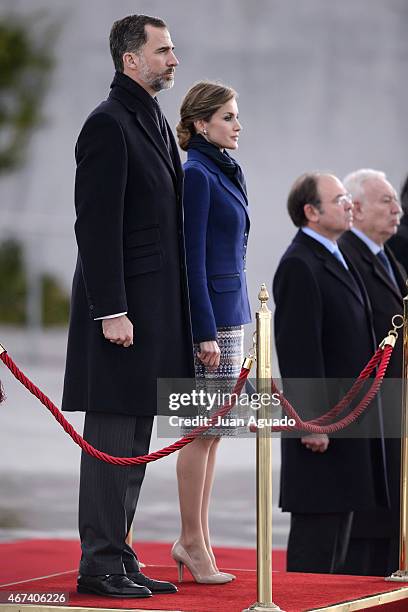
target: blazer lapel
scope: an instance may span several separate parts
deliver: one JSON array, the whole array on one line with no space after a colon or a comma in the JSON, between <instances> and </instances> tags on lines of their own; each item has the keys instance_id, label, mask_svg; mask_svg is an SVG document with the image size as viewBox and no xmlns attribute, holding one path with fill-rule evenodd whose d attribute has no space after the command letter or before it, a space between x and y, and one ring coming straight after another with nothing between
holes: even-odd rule
<instances>
[{"instance_id":1,"label":"blazer lapel","mask_svg":"<svg viewBox=\"0 0 408 612\"><path fill-rule=\"evenodd\" d=\"M241 191L222 171L217 168L218 172L218 177L220 181L224 188L228 190L240 203L244 208L248 215L247 207L248 209L248 203L247 199Z\"/></svg>"},{"instance_id":2,"label":"blazer lapel","mask_svg":"<svg viewBox=\"0 0 408 612\"><path fill-rule=\"evenodd\" d=\"M248 202L241 191L234 184L218 167L211 159L196 150L189 150L188 155L188 160L197 160L208 168L208 170L217 175L218 179L222 185L224 189L231 193L244 209L249 220L249 215Z\"/></svg>"}]
</instances>

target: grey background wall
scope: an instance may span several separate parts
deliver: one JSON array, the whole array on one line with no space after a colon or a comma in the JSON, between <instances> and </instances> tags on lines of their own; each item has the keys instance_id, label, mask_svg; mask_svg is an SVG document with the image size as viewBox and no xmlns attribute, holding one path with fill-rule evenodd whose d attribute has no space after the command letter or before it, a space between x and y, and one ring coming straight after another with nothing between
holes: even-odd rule
<instances>
[{"instance_id":1,"label":"grey background wall","mask_svg":"<svg viewBox=\"0 0 408 612\"><path fill-rule=\"evenodd\" d=\"M356 167L370 166L385 170L397 188L408 171L406 103L408 90L407 68L408 52L408 0L344 0L340 3L327 0L209 0L205 2L153 0L149 1L75 0L2 0L0 12L29 15L43 8L63 27L56 48L57 63L44 110L45 122L31 141L28 164L23 170L0 181L0 239L9 234L22 236L29 244L37 265L56 272L69 287L75 256L73 220L74 143L84 118L107 93L113 72L107 40L111 22L129 13L140 12L161 16L168 22L180 61L174 89L159 96L172 126L176 125L180 100L192 82L202 78L219 79L238 89L241 118L244 128L237 157L246 171L252 212L252 224L248 271L251 299L255 308L259 282L270 282L280 256L294 233L285 211L286 195L293 180L304 170L329 169L341 176Z\"/></svg>"},{"instance_id":2,"label":"grey background wall","mask_svg":"<svg viewBox=\"0 0 408 612\"><path fill-rule=\"evenodd\" d=\"M69 289L76 251L73 229L74 144L84 118L106 96L113 73L107 40L112 21L130 13L143 12L163 17L168 22L180 61L174 89L159 96L171 124L175 127L181 98L192 83L200 78L221 79L240 92L239 107L244 128L237 157L246 171L252 211L252 227L248 261L248 277L252 306L256 308L259 283L270 283L279 258L295 232L286 215L285 200L292 181L304 170L329 169L341 176L357 167L370 166L385 170L398 188L408 170L406 104L408 96L408 0L217 0L198 1L62 0L1 0L0 15L11 13L29 16L45 8L51 20L62 25L56 48L56 66L44 108L45 121L29 144L28 162L22 171L0 180L0 240L13 234L24 240L33 266L55 272ZM51 533L76 537L76 504L79 451L46 413L6 371L0 373L9 399L0 412L1 450L0 540ZM255 545L254 440L226 440L221 444L212 512L213 541L224 544ZM61 396L66 335L65 330L28 337L26 331L1 329L1 339L17 362L58 405ZM173 456L149 466L136 524L137 538L169 540L177 538L179 520ZM274 509L274 545L284 546L289 519ZM279 443L274 439L274 503L278 500ZM82 415L73 413L69 420L81 431ZM153 439L152 448L163 447L163 440ZM33 350L38 361L31 360Z\"/></svg>"}]
</instances>

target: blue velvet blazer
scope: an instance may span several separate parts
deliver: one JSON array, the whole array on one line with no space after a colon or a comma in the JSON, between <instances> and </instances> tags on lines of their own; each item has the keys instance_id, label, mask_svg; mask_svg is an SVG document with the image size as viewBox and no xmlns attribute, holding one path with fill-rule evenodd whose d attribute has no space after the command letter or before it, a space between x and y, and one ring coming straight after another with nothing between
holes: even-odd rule
<instances>
[{"instance_id":1,"label":"blue velvet blazer","mask_svg":"<svg viewBox=\"0 0 408 612\"><path fill-rule=\"evenodd\" d=\"M226 176L210 158L196 150L188 150L188 160L184 165L185 174L184 193L185 235L187 267L194 341L200 342L217 338L217 328L244 324L251 321L251 316L246 283L246 250L250 222L246 198L230 179Z\"/></svg>"}]
</instances>

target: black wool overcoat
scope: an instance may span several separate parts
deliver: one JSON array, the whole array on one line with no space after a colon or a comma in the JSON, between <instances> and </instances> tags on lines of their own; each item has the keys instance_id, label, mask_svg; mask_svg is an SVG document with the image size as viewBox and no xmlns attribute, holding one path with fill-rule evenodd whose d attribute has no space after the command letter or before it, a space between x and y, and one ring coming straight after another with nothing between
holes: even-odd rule
<instances>
[{"instance_id":1,"label":"black wool overcoat","mask_svg":"<svg viewBox=\"0 0 408 612\"><path fill-rule=\"evenodd\" d=\"M408 273L408 214L405 213L400 226L397 233L388 240L387 244L391 249L394 255L398 261L404 268Z\"/></svg>"},{"instance_id":2,"label":"black wool overcoat","mask_svg":"<svg viewBox=\"0 0 408 612\"><path fill-rule=\"evenodd\" d=\"M378 258L359 237L352 232L347 232L339 239L339 246L357 269L363 281L371 303L376 342L380 343L392 326L391 320L394 314L402 314L403 310L402 298L407 292L405 283L406 275L404 268L397 262L390 249L385 245L385 251L390 261L397 284L393 283L383 265ZM385 527L397 537L399 530L399 497L400 483L401 427L402 400L401 389L403 335L400 333L386 373L387 379L381 388L381 397L384 425L388 480L391 504L391 515L382 521L381 530L376 524L376 532L381 535ZM363 516L364 522L368 525L367 517ZM363 526L358 531L362 532Z\"/></svg>"},{"instance_id":3,"label":"black wool overcoat","mask_svg":"<svg viewBox=\"0 0 408 612\"><path fill-rule=\"evenodd\" d=\"M280 261L273 283L273 292L276 306L275 315L275 338L280 371L283 379L323 379L356 378L375 351L371 312L367 296L360 277L348 261L350 272L319 242L299 231ZM281 506L284 511L300 513L325 513L369 509L389 501L381 439L331 438L326 453L313 453L302 444L299 438L282 438ZM320 415L333 406L329 393L326 398L319 395ZM302 414L303 397L298 395L296 409ZM373 417L378 418L378 405L373 405Z\"/></svg>"},{"instance_id":4,"label":"black wool overcoat","mask_svg":"<svg viewBox=\"0 0 408 612\"><path fill-rule=\"evenodd\" d=\"M96 411L137 415L150 415L156 412L157 377L180 378L194 376L191 329L186 275L182 207L183 173L175 141L167 124L167 145L154 107L156 103L145 90L125 75L116 72L109 97L90 114L81 131L76 146L76 162L75 203L77 216L75 230L78 246L78 258L73 283L63 402L63 409L69 411ZM96 318L125 312L134 326L134 343L129 349L114 344L103 338L101 321Z\"/></svg>"},{"instance_id":5,"label":"black wool overcoat","mask_svg":"<svg viewBox=\"0 0 408 612\"><path fill-rule=\"evenodd\" d=\"M373 323L377 344L381 341L392 327L391 318L396 314L402 314L403 310L402 298L406 295L408 291L405 283L407 275L403 267L396 260L390 248L386 244L384 249L390 261L397 282L397 286L393 283L381 262L357 235L350 231L342 235L339 241L339 245L344 254L349 258L358 271L363 281L370 300L373 316ZM402 338L400 338L395 347L387 372L387 377L400 378L402 373Z\"/></svg>"}]
</instances>

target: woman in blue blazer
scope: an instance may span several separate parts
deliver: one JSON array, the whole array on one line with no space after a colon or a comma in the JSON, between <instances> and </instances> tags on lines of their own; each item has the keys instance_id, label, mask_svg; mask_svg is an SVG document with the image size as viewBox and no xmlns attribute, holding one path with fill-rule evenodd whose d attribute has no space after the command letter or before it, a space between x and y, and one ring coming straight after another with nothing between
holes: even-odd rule
<instances>
[{"instance_id":1,"label":"woman in blue blazer","mask_svg":"<svg viewBox=\"0 0 408 612\"><path fill-rule=\"evenodd\" d=\"M189 155L185 164L184 204L186 255L193 332L195 347L195 370L198 387L229 393L240 372L243 356L243 325L251 320L245 275L247 242L249 227L248 204L244 176L239 165L226 151L237 149L241 126L238 119L237 94L233 89L216 83L199 82L190 89L183 100L177 132L180 146ZM181 536L172 548L172 555L179 567L179 579L182 579L183 565L187 566L198 583L222 583L231 581L235 576L218 571L211 545L208 527L208 509L213 481L216 451L221 434L231 435L231 428L219 431L212 428L210 434L196 439L179 452L177 466L181 519ZM207 413L204 405L201 413Z\"/></svg>"}]
</instances>

